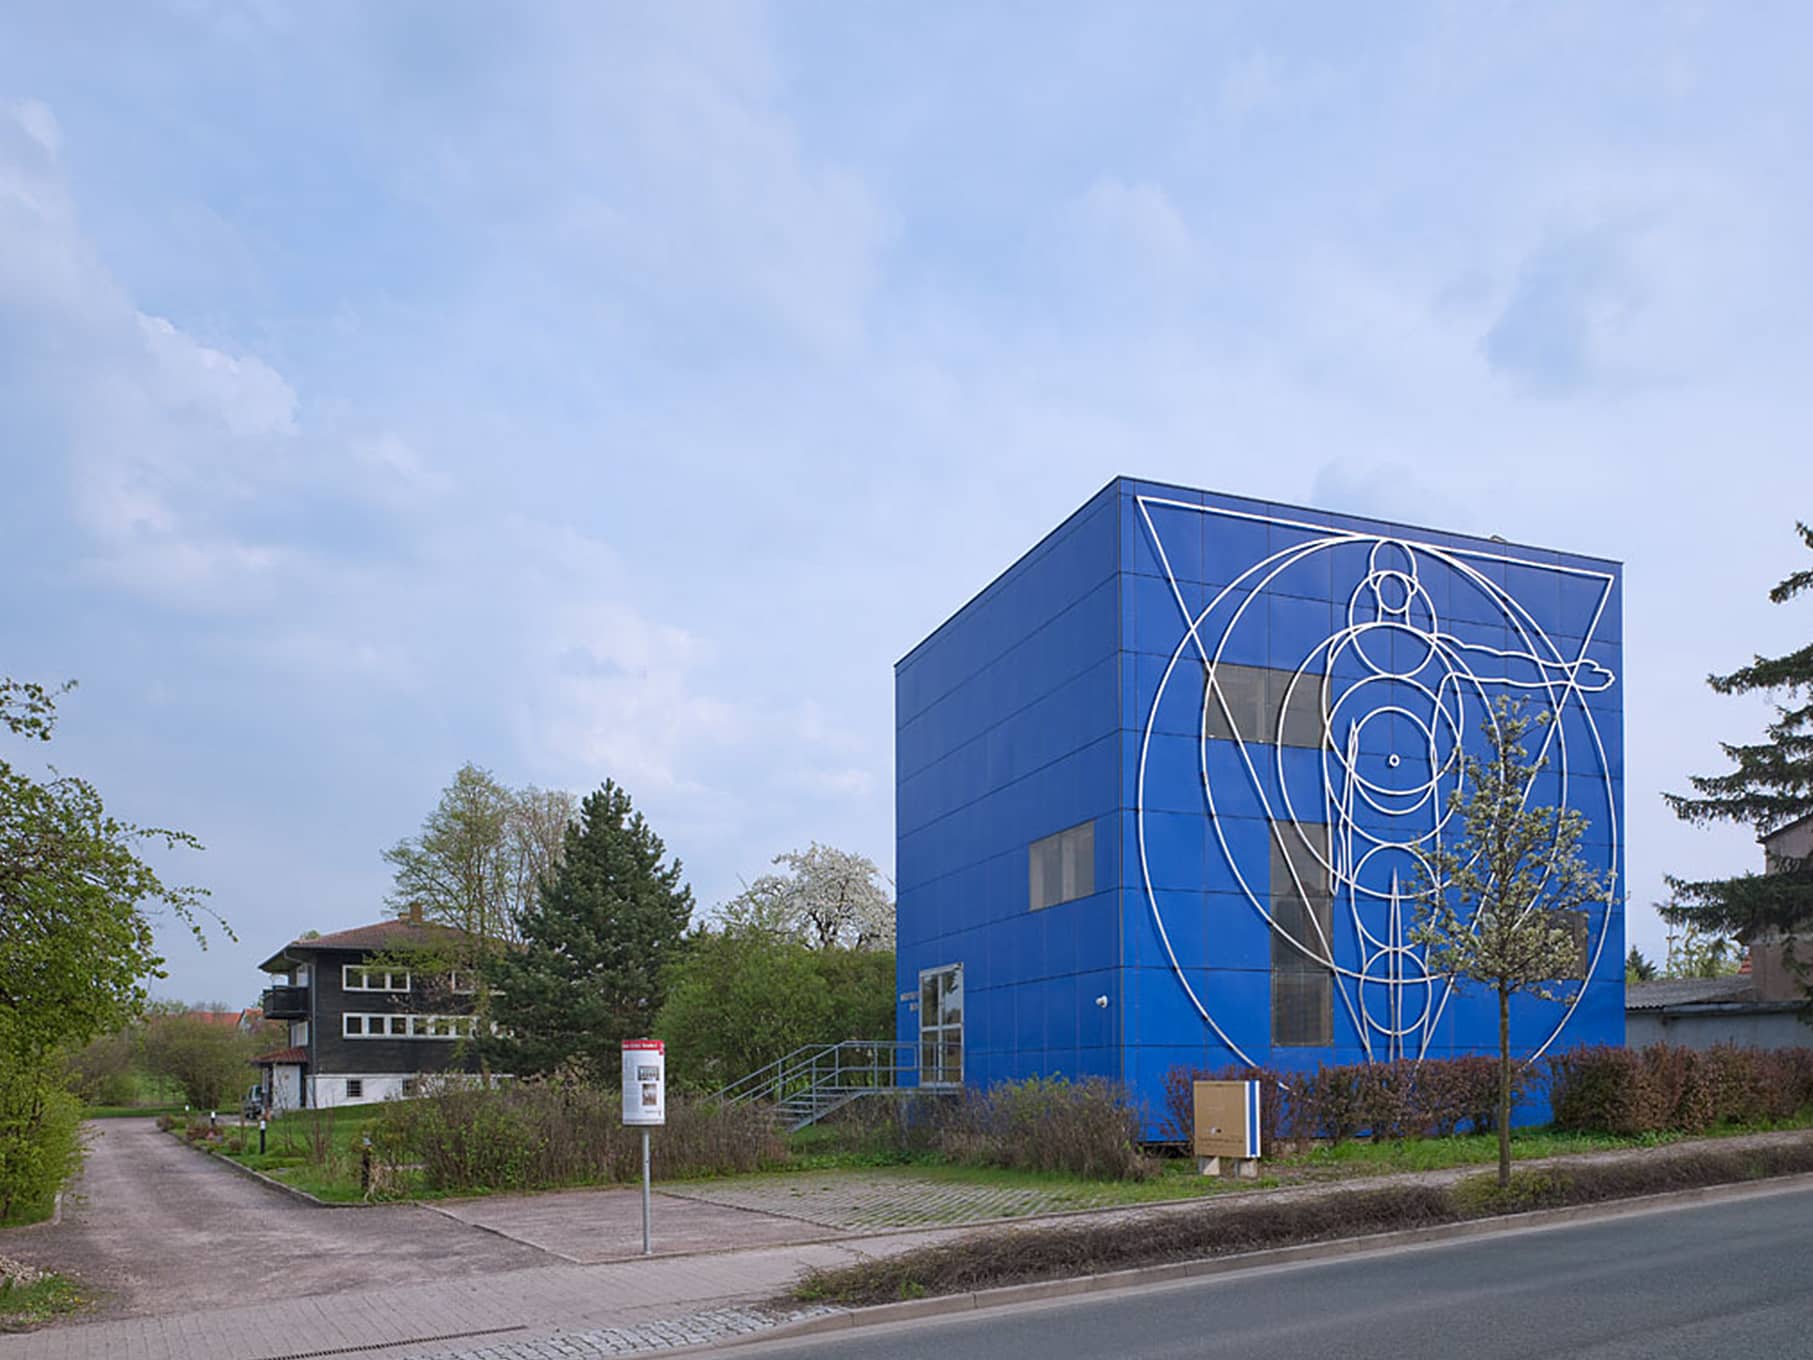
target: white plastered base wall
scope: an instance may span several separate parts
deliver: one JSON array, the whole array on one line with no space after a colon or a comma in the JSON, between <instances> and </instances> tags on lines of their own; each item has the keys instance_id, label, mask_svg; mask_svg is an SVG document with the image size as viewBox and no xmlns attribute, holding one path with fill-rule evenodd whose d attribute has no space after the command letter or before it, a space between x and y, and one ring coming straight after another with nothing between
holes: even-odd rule
<instances>
[{"instance_id":1,"label":"white plastered base wall","mask_svg":"<svg viewBox=\"0 0 1813 1360\"><path fill-rule=\"evenodd\" d=\"M404 1082L415 1083L414 1074L385 1073L319 1075L309 1078L309 1104L316 1108L331 1108L343 1105L374 1103L404 1097ZM347 1085L349 1080L361 1083L360 1092L355 1096L348 1096Z\"/></svg>"}]
</instances>

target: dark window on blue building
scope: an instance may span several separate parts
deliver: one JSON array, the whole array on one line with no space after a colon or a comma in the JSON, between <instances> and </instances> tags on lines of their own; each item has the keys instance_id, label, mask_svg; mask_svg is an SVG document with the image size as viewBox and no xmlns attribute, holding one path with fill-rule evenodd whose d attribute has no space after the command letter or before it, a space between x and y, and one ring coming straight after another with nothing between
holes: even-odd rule
<instances>
[{"instance_id":1,"label":"dark window on blue building","mask_svg":"<svg viewBox=\"0 0 1813 1360\"><path fill-rule=\"evenodd\" d=\"M1273 926L1271 945L1272 1044L1279 1046L1326 1046L1332 1043L1333 974L1323 960L1331 957L1332 905L1325 828L1311 824L1273 824L1269 900Z\"/></svg>"},{"instance_id":2,"label":"dark window on blue building","mask_svg":"<svg viewBox=\"0 0 1813 1360\"><path fill-rule=\"evenodd\" d=\"M1569 934L1575 948L1575 959L1572 969L1559 980L1570 981L1586 981L1590 970L1590 933L1589 918L1585 911L1555 911L1553 925Z\"/></svg>"},{"instance_id":3,"label":"dark window on blue building","mask_svg":"<svg viewBox=\"0 0 1813 1360\"><path fill-rule=\"evenodd\" d=\"M1323 746L1323 675L1222 663L1205 670L1205 726L1208 737L1312 748Z\"/></svg>"},{"instance_id":4,"label":"dark window on blue building","mask_svg":"<svg viewBox=\"0 0 1813 1360\"><path fill-rule=\"evenodd\" d=\"M1090 895L1094 892L1094 836L1092 820L1031 843L1028 860L1029 901L1032 911Z\"/></svg>"}]
</instances>

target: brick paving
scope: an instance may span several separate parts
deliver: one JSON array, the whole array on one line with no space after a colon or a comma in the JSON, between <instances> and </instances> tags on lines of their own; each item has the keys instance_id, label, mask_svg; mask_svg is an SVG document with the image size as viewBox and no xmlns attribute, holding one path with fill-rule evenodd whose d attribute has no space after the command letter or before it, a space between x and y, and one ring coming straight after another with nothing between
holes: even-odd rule
<instances>
[{"instance_id":1,"label":"brick paving","mask_svg":"<svg viewBox=\"0 0 1813 1360\"><path fill-rule=\"evenodd\" d=\"M664 1196L792 1219L845 1232L981 1223L994 1220L1043 1216L1112 1206L1125 1200L1111 1187L1067 1186L1038 1187L965 1184L906 1171L864 1170L741 1177L664 1187Z\"/></svg>"}]
</instances>

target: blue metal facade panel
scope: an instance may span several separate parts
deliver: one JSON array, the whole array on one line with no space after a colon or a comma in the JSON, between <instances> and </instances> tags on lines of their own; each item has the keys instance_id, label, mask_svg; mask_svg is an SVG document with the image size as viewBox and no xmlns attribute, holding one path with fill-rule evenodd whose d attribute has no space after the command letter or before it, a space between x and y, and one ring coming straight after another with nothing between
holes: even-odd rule
<instances>
[{"instance_id":1,"label":"blue metal facade panel","mask_svg":"<svg viewBox=\"0 0 1813 1360\"><path fill-rule=\"evenodd\" d=\"M966 977L965 1080L973 1084L1034 1075L1105 1075L1124 1080L1157 1121L1170 1067L1254 1061L1296 1071L1328 1063L1496 1051L1492 998L1421 977L1419 957L1402 939L1410 910L1391 888L1412 874L1464 753L1478 753L1477 722L1497 693L1515 694L1556 715L1550 765L1531 790L1535 804L1566 803L1588 818L1587 852L1598 868L1623 874L1621 573L1617 563L1123 479L1103 491L903 660L897 670L899 770L900 1035L913 1036L918 971L962 962ZM1299 1047L1272 1044L1273 860L1286 841L1319 857L1333 894L1328 938L1298 941L1333 972L1331 1043ZM1522 1052L1623 1040L1623 919L1615 894L1588 914L1591 977L1570 1006L1518 998L1513 1040ZM1204 727L1209 675L1219 666L1264 668L1305 701L1319 728L1225 738ZM1028 843L1088 819L1095 824L1095 893L1035 913L1028 902Z\"/></svg>"}]
</instances>

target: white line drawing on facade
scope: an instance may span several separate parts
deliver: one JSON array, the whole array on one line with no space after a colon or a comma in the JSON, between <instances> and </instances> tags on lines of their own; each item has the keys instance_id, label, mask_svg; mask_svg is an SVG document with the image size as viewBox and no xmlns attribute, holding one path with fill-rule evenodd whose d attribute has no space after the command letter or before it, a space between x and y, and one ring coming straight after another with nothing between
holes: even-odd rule
<instances>
[{"instance_id":1,"label":"white line drawing on facade","mask_svg":"<svg viewBox=\"0 0 1813 1360\"><path fill-rule=\"evenodd\" d=\"M1603 739L1586 695L1608 689L1617 677L1587 656L1616 582L1610 573L1142 495L1135 500L1180 613L1183 630L1151 700L1139 755L1135 810L1141 877L1152 919L1176 979L1208 1028L1242 1063L1254 1061L1212 1015L1178 958L1154 891L1147 848L1145 803L1147 763L1160 704L1186 653L1193 652L1204 681L1198 767L1210 823L1235 883L1275 936L1331 972L1342 1007L1367 1060L1425 1056L1454 989L1454 979L1428 973L1421 950L1408 943L1403 874L1425 867L1451 816L1450 796L1460 785L1469 724L1490 720L1489 687L1526 691L1555 716L1536 755L1551 758L1563 805L1569 802L1570 755L1563 717L1571 708L1582 718L1591 749L1579 754L1597 769L1606 803L1588 814L1607 828L1610 868L1619 869L1619 826ZM1249 742L1241 733L1216 672L1242 621L1280 574L1302 561L1347 545L1366 548L1366 567L1348 590L1344 620L1297 662L1276 715L1270 742ZM1333 898L1344 906L1350 948L1343 951L1308 911L1314 938L1300 939L1280 927L1269 908L1270 886L1257 890L1228 842L1209 768L1210 720L1218 712L1249 782L1240 792L1257 797L1273 835L1291 838L1325 871ZM1154 506L1281 526L1315 534L1255 562L1193 614L1152 516ZM1487 574L1495 562L1597 582L1600 593L1575 655L1566 656L1523 604ZM1319 808L1294 806L1286 769L1285 716L1301 709L1298 686L1310 686L1321 720ZM1485 602L1515 645L1500 648L1467 641L1448 627L1423 579L1424 568L1450 573L1445 584ZM1587 976L1598 970L1615 902L1608 898L1593 930ZM1528 1061L1535 1061L1558 1037L1584 996L1584 983ZM1258 764L1270 745L1279 803L1275 807ZM1285 854L1295 893L1308 900L1295 855ZM1410 740L1366 735L1373 725L1408 731ZM1328 828L1325 844L1305 824Z\"/></svg>"}]
</instances>

